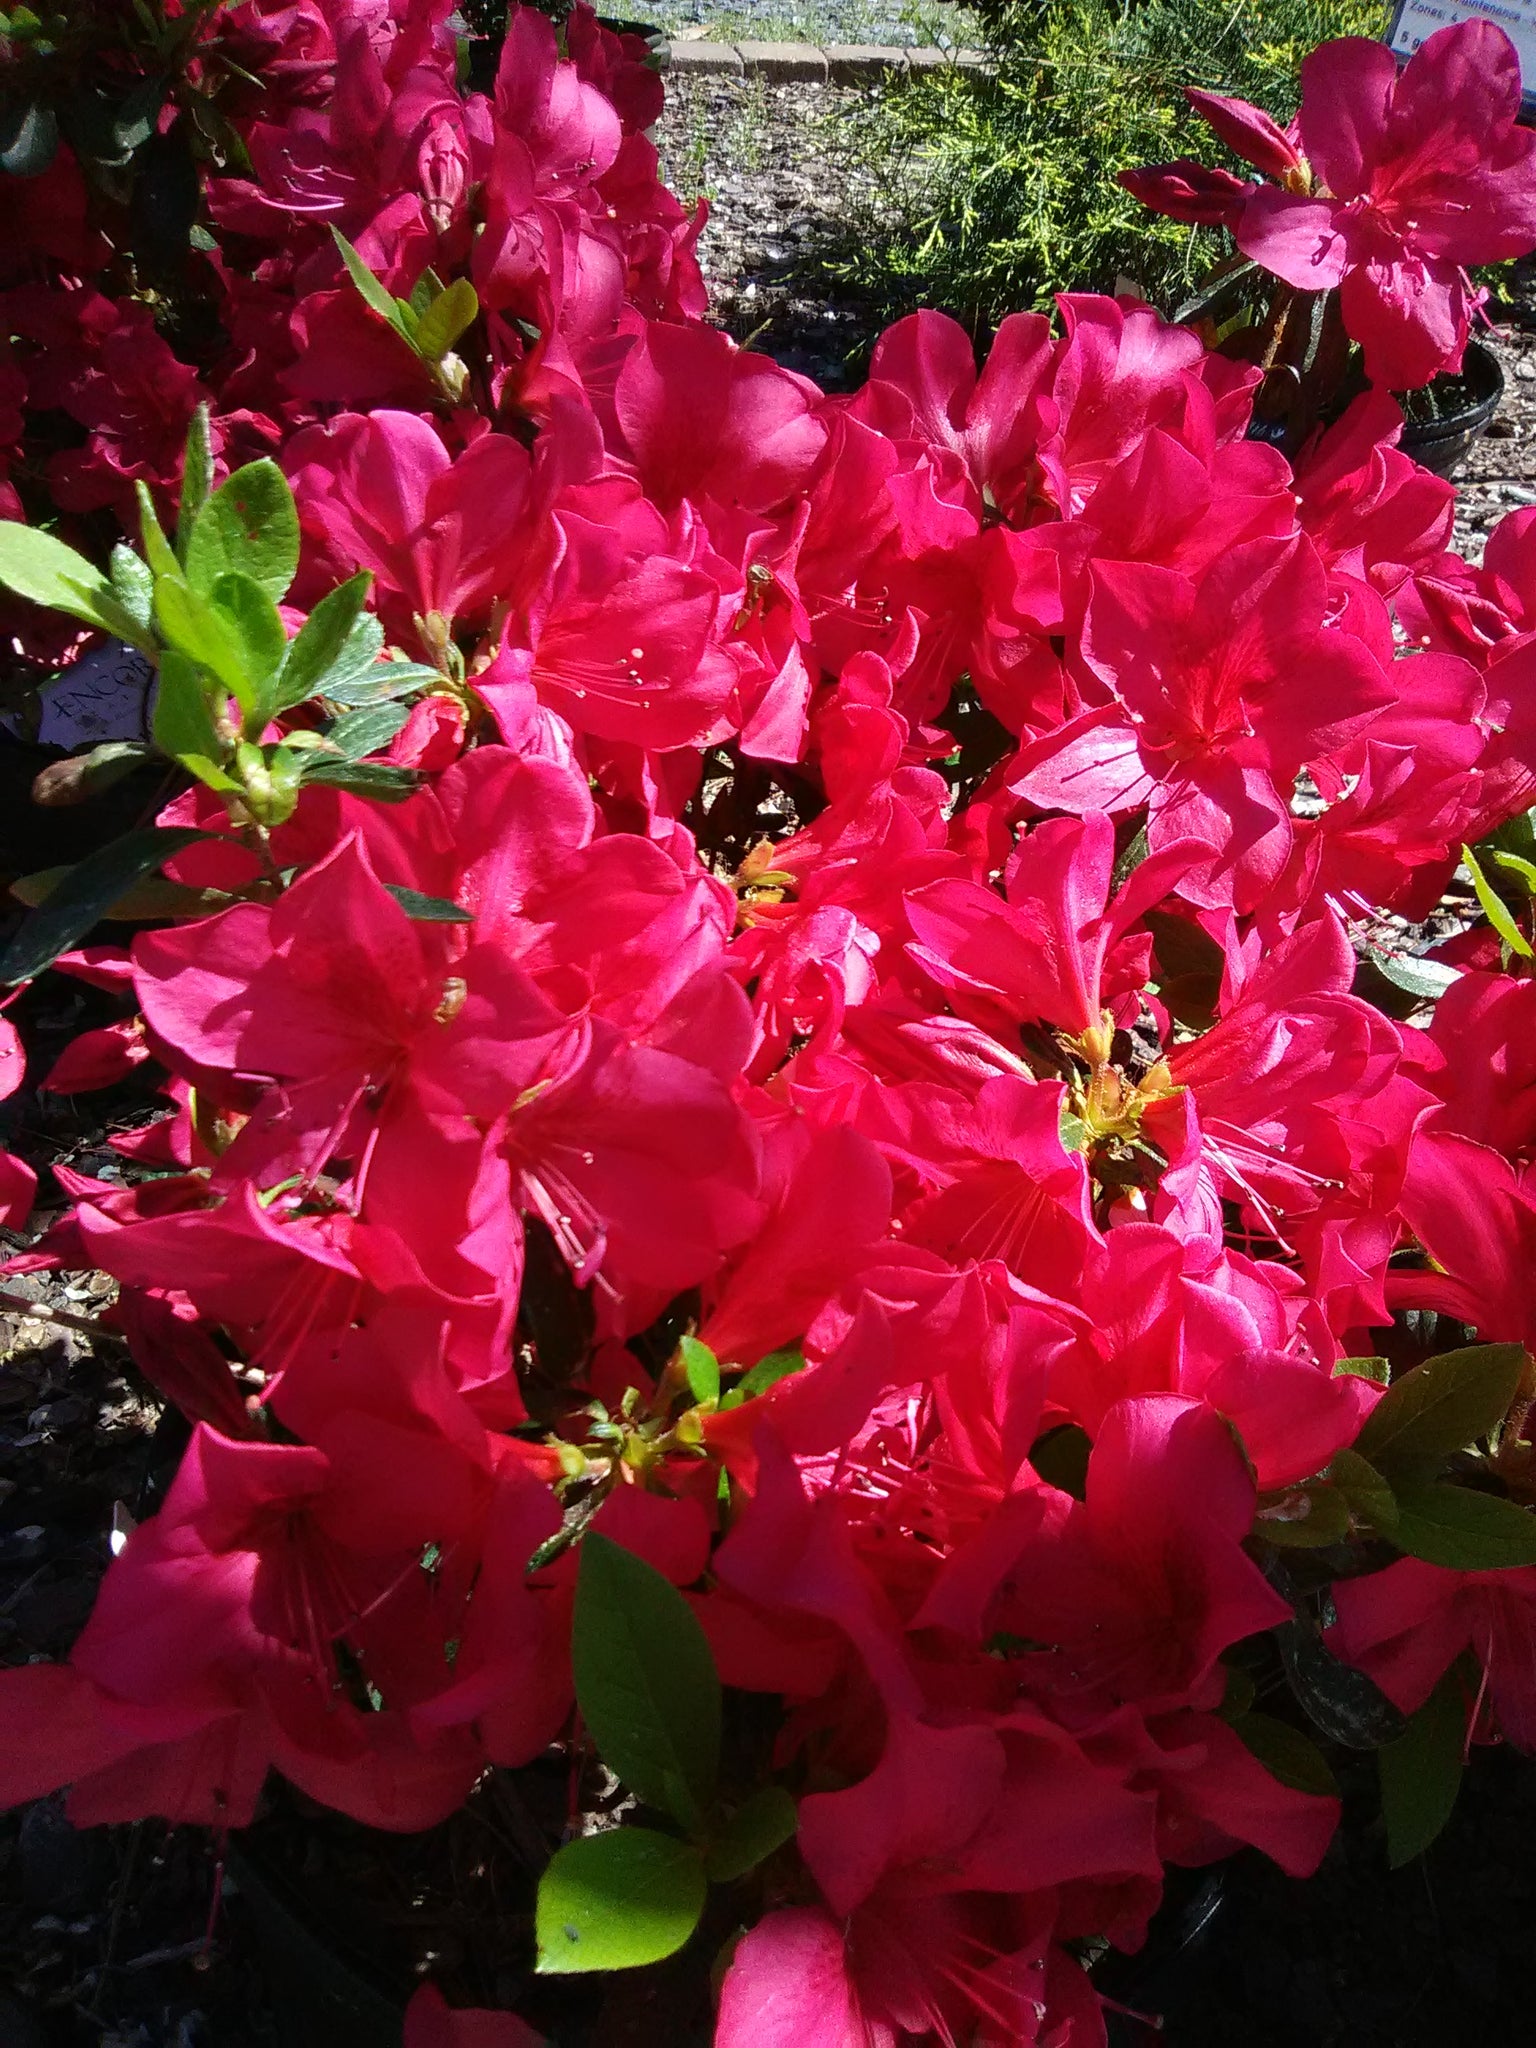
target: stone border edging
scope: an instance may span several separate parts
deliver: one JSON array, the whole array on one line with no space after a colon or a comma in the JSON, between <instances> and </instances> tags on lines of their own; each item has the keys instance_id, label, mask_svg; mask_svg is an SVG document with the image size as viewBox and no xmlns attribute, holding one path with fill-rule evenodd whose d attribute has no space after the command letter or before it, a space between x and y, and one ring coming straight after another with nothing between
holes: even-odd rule
<instances>
[{"instance_id":1,"label":"stone border edging","mask_svg":"<svg viewBox=\"0 0 1536 2048\"><path fill-rule=\"evenodd\" d=\"M855 85L879 82L893 75L906 76L952 68L970 71L986 70L990 60L981 52L970 50L948 52L927 48L745 41L734 44L704 41L666 42L653 53L659 69L693 77L720 76L759 78L771 83L803 83Z\"/></svg>"}]
</instances>

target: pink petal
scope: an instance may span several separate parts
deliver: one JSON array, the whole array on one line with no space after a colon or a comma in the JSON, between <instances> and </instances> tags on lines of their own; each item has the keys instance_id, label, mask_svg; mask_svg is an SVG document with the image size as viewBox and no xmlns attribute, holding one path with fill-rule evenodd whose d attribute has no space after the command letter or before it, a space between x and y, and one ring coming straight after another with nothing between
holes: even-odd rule
<instances>
[{"instance_id":1,"label":"pink petal","mask_svg":"<svg viewBox=\"0 0 1536 2048\"><path fill-rule=\"evenodd\" d=\"M425 1983L414 1994L405 2014L403 2048L545 2048L545 2038L510 2012L449 2008L435 1984Z\"/></svg>"},{"instance_id":2,"label":"pink petal","mask_svg":"<svg viewBox=\"0 0 1536 2048\"><path fill-rule=\"evenodd\" d=\"M1264 110L1245 101L1186 86L1185 96L1192 108L1234 153L1271 178L1281 179L1301 161L1293 141Z\"/></svg>"},{"instance_id":3,"label":"pink petal","mask_svg":"<svg viewBox=\"0 0 1536 2048\"><path fill-rule=\"evenodd\" d=\"M1345 272L1347 251L1335 208L1327 201L1307 199L1280 191L1277 187L1255 186L1233 231L1240 250L1295 288L1311 291L1327 290L1339 284Z\"/></svg>"},{"instance_id":4,"label":"pink petal","mask_svg":"<svg viewBox=\"0 0 1536 2048\"><path fill-rule=\"evenodd\" d=\"M1362 38L1332 40L1312 52L1301 65L1302 101L1297 120L1303 148L1315 172L1337 198L1347 200L1366 192L1383 142L1397 80L1397 61L1383 43Z\"/></svg>"},{"instance_id":5,"label":"pink petal","mask_svg":"<svg viewBox=\"0 0 1536 2048\"><path fill-rule=\"evenodd\" d=\"M894 2034L884 2025L873 2027L864 2020L848 1974L843 1939L828 1914L808 1907L772 1912L738 1943L723 1983L714 2048L894 2048Z\"/></svg>"}]
</instances>

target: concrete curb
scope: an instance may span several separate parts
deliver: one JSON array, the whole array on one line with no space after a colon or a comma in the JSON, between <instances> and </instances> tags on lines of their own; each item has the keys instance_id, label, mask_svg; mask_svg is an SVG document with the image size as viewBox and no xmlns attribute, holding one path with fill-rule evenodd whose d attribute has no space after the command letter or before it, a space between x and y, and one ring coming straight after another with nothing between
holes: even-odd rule
<instances>
[{"instance_id":1,"label":"concrete curb","mask_svg":"<svg viewBox=\"0 0 1536 2048\"><path fill-rule=\"evenodd\" d=\"M664 42L653 48L653 60L662 71L684 76L726 76L758 78L770 83L806 83L848 85L879 83L893 76L930 75L947 68L976 72L987 70L991 62L981 51L965 50L947 53L931 49L860 45L819 46L801 43L678 41Z\"/></svg>"}]
</instances>

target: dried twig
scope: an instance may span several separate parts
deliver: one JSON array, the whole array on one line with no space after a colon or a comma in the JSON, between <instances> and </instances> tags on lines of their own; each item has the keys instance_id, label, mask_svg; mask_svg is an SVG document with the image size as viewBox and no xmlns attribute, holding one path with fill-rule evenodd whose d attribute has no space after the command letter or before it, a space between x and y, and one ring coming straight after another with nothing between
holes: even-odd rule
<instances>
[{"instance_id":1,"label":"dried twig","mask_svg":"<svg viewBox=\"0 0 1536 2048\"><path fill-rule=\"evenodd\" d=\"M98 1341L121 1346L126 1344L126 1339L118 1333L103 1326L98 1320L82 1316L0 1290L0 1313L17 1315L23 1318L46 1322L75 1331Z\"/></svg>"}]
</instances>

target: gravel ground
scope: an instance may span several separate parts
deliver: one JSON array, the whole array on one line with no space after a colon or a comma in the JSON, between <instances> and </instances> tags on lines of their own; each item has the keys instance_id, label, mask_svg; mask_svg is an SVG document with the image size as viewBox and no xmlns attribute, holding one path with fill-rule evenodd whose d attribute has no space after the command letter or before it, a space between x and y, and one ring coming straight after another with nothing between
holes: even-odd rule
<instances>
[{"instance_id":1,"label":"gravel ground","mask_svg":"<svg viewBox=\"0 0 1536 2048\"><path fill-rule=\"evenodd\" d=\"M1489 340L1505 371L1505 395L1484 439L1473 449L1461 473L1455 479L1459 489L1455 546L1472 559L1480 559L1488 533L1508 511L1536 503L1536 308L1522 291L1514 307L1502 309L1497 332Z\"/></svg>"},{"instance_id":2,"label":"gravel ground","mask_svg":"<svg viewBox=\"0 0 1536 2048\"><path fill-rule=\"evenodd\" d=\"M880 205L880 173L849 146L849 136L878 106L882 87L821 87L712 77L669 80L667 106L654 131L666 179L685 200L704 194L712 211L698 250L718 322L741 341L754 336L754 345L831 390L847 389L861 381L860 351L878 329L868 306L817 271L847 240L849 216Z\"/></svg>"},{"instance_id":3,"label":"gravel ground","mask_svg":"<svg viewBox=\"0 0 1536 2048\"><path fill-rule=\"evenodd\" d=\"M953 48L972 45L980 39L976 17L953 0L653 0L635 12L680 39L795 41L911 47Z\"/></svg>"}]
</instances>

